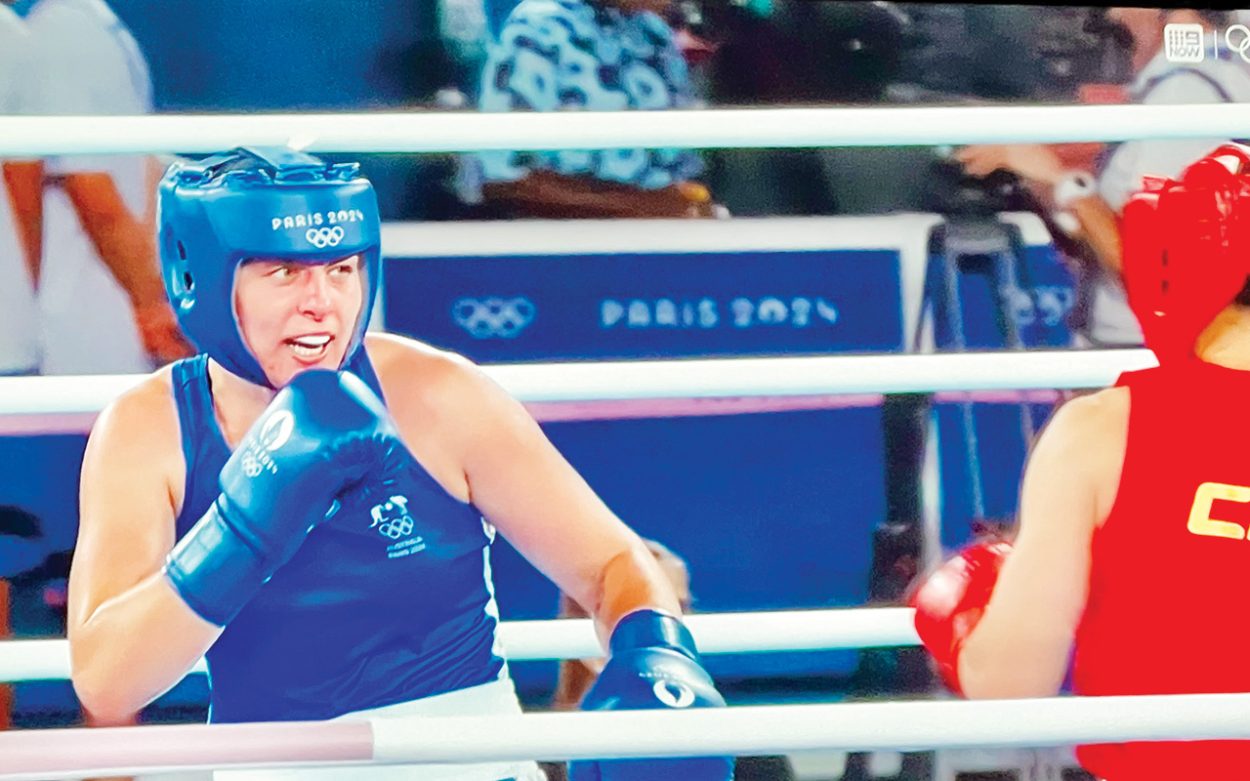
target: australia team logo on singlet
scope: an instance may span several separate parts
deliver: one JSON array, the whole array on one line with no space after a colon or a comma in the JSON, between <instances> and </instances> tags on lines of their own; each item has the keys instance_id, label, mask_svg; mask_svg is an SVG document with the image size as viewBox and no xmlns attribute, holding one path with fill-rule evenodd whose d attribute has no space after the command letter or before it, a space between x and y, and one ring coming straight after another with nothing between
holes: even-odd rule
<instances>
[{"instance_id":1,"label":"australia team logo on singlet","mask_svg":"<svg viewBox=\"0 0 1250 781\"><path fill-rule=\"evenodd\" d=\"M417 553L425 549L426 545L422 537L414 534L416 523L407 510L408 499L403 496L392 496L387 500L374 506L370 512L372 520L371 529L375 529L383 537L394 542L386 548L388 558L398 558Z\"/></svg>"}]
</instances>

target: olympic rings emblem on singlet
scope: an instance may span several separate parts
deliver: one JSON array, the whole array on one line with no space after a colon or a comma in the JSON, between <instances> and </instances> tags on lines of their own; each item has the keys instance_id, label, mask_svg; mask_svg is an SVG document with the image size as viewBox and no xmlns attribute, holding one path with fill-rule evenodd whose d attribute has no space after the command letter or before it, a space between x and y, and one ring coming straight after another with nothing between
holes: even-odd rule
<instances>
[{"instance_id":1,"label":"olympic rings emblem on singlet","mask_svg":"<svg viewBox=\"0 0 1250 781\"><path fill-rule=\"evenodd\" d=\"M374 528L383 536L394 541L410 536L415 528L415 522L407 510L407 498L403 496L392 496L386 501L373 507L370 512L373 522L370 528Z\"/></svg>"},{"instance_id":2,"label":"olympic rings emblem on singlet","mask_svg":"<svg viewBox=\"0 0 1250 781\"><path fill-rule=\"evenodd\" d=\"M337 246L343 239L345 234L342 226L335 226L331 228L324 227L320 228L309 228L305 235L310 244L319 249Z\"/></svg>"},{"instance_id":3,"label":"olympic rings emblem on singlet","mask_svg":"<svg viewBox=\"0 0 1250 781\"><path fill-rule=\"evenodd\" d=\"M413 521L409 518L403 518L398 521L383 525L379 530L383 535L393 540L397 540L410 535L414 527Z\"/></svg>"},{"instance_id":4,"label":"olympic rings emblem on singlet","mask_svg":"<svg viewBox=\"0 0 1250 781\"><path fill-rule=\"evenodd\" d=\"M520 297L509 299L493 297L483 299L461 298L452 305L453 320L476 339L499 338L514 338L534 320L536 313L536 307L530 300Z\"/></svg>"}]
</instances>

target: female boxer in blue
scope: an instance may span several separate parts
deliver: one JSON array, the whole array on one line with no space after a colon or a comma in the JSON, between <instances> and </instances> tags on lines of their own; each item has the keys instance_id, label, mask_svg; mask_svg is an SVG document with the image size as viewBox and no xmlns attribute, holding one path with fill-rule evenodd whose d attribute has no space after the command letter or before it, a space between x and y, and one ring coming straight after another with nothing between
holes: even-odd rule
<instances>
[{"instance_id":1,"label":"female boxer in blue","mask_svg":"<svg viewBox=\"0 0 1250 781\"><path fill-rule=\"evenodd\" d=\"M334 165L288 150L240 149L193 164L175 164L160 183L159 241L167 289L184 331L202 353L161 370L109 406L91 433L82 473L80 534L70 581L69 633L73 683L86 709L101 723L121 721L177 683L203 654L209 662L212 722L516 713L519 709L497 634L489 551L496 530L595 617L611 659L585 706L628 708L723 705L682 624L673 590L638 537L613 515L556 451L522 407L466 360L398 336L365 333L379 278L380 224L374 191L353 165ZM235 771L250 778L421 779L491 781L537 777L533 762L345 770ZM719 759L575 763L573 778L729 779L731 762Z\"/></svg>"}]
</instances>

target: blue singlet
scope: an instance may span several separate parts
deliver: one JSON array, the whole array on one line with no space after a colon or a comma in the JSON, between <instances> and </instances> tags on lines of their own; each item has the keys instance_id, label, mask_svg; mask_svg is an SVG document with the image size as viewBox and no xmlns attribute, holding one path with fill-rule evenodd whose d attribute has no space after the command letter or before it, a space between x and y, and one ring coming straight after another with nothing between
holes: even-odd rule
<instances>
[{"instance_id":1,"label":"blue singlet","mask_svg":"<svg viewBox=\"0 0 1250 781\"><path fill-rule=\"evenodd\" d=\"M423 469L409 470L381 504L346 499L337 515L312 531L292 560L278 571L228 627L207 654L211 686L210 722L227 722L328 719L354 711L385 706L491 682L508 673L495 643L498 618L490 572L490 547L494 534L477 509L452 497ZM206 356L201 355L173 364L173 380L187 469L184 504L175 524L180 539L206 511L219 494L218 475L230 453L214 415ZM379 381L363 350L348 368L381 396Z\"/></svg>"}]
</instances>

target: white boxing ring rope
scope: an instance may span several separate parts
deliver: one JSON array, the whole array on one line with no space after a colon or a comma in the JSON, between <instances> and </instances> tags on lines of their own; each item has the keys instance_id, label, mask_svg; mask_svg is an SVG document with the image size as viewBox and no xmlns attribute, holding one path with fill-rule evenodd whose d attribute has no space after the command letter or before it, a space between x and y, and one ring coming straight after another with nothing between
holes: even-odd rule
<instances>
[{"instance_id":1,"label":"white boxing ring rope","mask_svg":"<svg viewBox=\"0 0 1250 781\"><path fill-rule=\"evenodd\" d=\"M455 762L722 754L743 755L801 751L1059 746L1101 741L1250 738L1250 694L955 702L905 702L739 707L711 709L438 718L330 722L18 731L0 734L0 781L186 769L342 763ZM1110 106L1042 107L1012 106L727 110L606 113L511 114L443 113L0 118L0 156L214 151L240 145L285 144L315 152L461 152L482 150L591 149L638 146L704 148L924 145L1025 141L1045 142L1238 137L1250 122L1250 105L1226 104L1184 107ZM1154 366L1154 356L1145 350L648 361L484 367L511 394L530 404L645 399L960 392L1104 387L1123 371ZM690 627L707 653L910 645L916 642L908 609L691 615ZM93 415L140 376L0 378L0 417ZM500 633L513 659L591 656L600 653L588 621L503 623ZM11 641L0 645L0 681L68 675L65 641Z\"/></svg>"},{"instance_id":2,"label":"white boxing ring rope","mask_svg":"<svg viewBox=\"0 0 1250 781\"><path fill-rule=\"evenodd\" d=\"M702 654L756 653L914 646L919 642L913 626L913 610L895 607L704 614L689 614L685 619ZM552 660L601 657L602 651L591 622L588 618L501 622L498 634L510 661ZM0 683L33 680L67 680L70 669L68 643L62 639L0 641ZM202 659L191 672L205 672Z\"/></svg>"},{"instance_id":3,"label":"white boxing ring rope","mask_svg":"<svg viewBox=\"0 0 1250 781\"><path fill-rule=\"evenodd\" d=\"M440 153L492 150L589 150L618 147L732 148L921 145L1020 142L1084 142L1200 138L1239 138L1250 124L1250 104L1230 104L1172 106L1105 105L1087 106L1010 106L724 109L608 112L495 113L416 111L402 113L272 114L162 114L139 116L12 116L0 118L0 156L10 157L79 154L131 154L155 152L214 152L241 145L288 145L313 152Z\"/></svg>"},{"instance_id":4,"label":"white boxing ring rope","mask_svg":"<svg viewBox=\"0 0 1250 781\"><path fill-rule=\"evenodd\" d=\"M1048 389L1082 389L1104 387L1114 382L1119 373L1158 365L1153 353L1144 349L1121 350L1054 350L1050 351L788 357L490 365L482 368L520 401L534 403L648 399L828 395ZM0 418L12 415L68 415L97 413L114 398L141 381L147 375L102 375L0 378Z\"/></svg>"},{"instance_id":5,"label":"white boxing ring rope","mask_svg":"<svg viewBox=\"0 0 1250 781\"><path fill-rule=\"evenodd\" d=\"M1017 700L894 702L771 706L464 717L381 719L229 725L187 725L92 729L27 730L0 734L0 781L34 781L41 779L217 768L342 764L447 763L707 755L747 756L822 750L856 751L1002 747L1046 747L1105 742L1216 739L1250 739L1250 694L1210 694Z\"/></svg>"}]
</instances>

